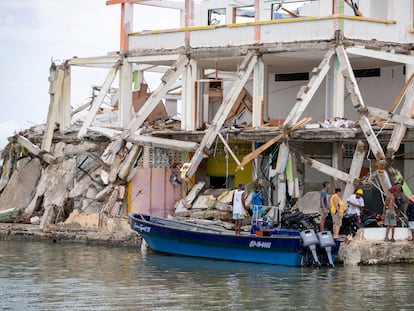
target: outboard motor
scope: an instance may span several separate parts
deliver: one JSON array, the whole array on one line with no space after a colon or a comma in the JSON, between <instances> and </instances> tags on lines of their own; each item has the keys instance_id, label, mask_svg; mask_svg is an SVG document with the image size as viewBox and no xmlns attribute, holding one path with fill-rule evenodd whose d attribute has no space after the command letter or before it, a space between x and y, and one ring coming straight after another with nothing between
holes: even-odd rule
<instances>
[{"instance_id":1,"label":"outboard motor","mask_svg":"<svg viewBox=\"0 0 414 311\"><path fill-rule=\"evenodd\" d=\"M320 232L317 234L319 242L320 247L325 249L329 264L330 267L334 267L334 263L333 263L331 251L332 251L332 247L334 247L336 245L334 240L330 231L322 231L324 232Z\"/></svg>"},{"instance_id":2,"label":"outboard motor","mask_svg":"<svg viewBox=\"0 0 414 311\"><path fill-rule=\"evenodd\" d=\"M317 255L316 248L319 243L319 240L313 229L310 229L302 231L301 230L300 234L303 244L304 247L309 249L311 252L313 259L314 265L320 267L321 265Z\"/></svg>"}]
</instances>

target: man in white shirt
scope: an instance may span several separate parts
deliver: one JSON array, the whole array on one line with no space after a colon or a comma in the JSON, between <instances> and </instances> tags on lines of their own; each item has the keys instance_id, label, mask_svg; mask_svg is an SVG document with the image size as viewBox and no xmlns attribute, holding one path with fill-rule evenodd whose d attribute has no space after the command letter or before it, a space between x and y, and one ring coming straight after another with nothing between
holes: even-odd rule
<instances>
[{"instance_id":1,"label":"man in white shirt","mask_svg":"<svg viewBox=\"0 0 414 311\"><path fill-rule=\"evenodd\" d=\"M244 218L245 206L245 194L244 185L243 183L239 183L238 189L236 189L233 193L232 201L233 211L233 219L235 222L235 234L240 235L242 223L242 221L245 217Z\"/></svg>"},{"instance_id":2,"label":"man in white shirt","mask_svg":"<svg viewBox=\"0 0 414 311\"><path fill-rule=\"evenodd\" d=\"M362 196L363 194L363 190L361 189L357 189L354 194L353 194L347 199L348 208L346 213L350 215L355 214L357 217L358 222L361 223L361 216L360 218L361 211L364 207L364 200Z\"/></svg>"}]
</instances>

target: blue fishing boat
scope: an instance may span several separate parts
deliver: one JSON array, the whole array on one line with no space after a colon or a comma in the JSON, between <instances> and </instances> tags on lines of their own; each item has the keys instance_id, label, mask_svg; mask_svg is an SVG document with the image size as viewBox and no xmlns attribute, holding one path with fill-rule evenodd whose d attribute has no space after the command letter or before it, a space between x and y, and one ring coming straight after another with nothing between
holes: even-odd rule
<instances>
[{"instance_id":1,"label":"blue fishing boat","mask_svg":"<svg viewBox=\"0 0 414 311\"><path fill-rule=\"evenodd\" d=\"M261 230L254 233L244 233L237 235L232 231L224 229L199 225L183 221L152 216L137 213L129 214L131 221L131 228L137 232L146 242L152 250L170 254L216 259L291 266L306 266L310 265L319 266L325 265L333 267L335 259L340 247L341 240L332 238L330 231L317 233L312 229L302 231L281 229Z\"/></svg>"}]
</instances>

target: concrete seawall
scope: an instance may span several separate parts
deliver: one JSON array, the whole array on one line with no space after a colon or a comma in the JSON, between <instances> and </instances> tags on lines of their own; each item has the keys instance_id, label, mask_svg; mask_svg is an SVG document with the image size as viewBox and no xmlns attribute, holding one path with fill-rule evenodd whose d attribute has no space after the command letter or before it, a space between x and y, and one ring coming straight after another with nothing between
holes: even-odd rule
<instances>
[{"instance_id":1,"label":"concrete seawall","mask_svg":"<svg viewBox=\"0 0 414 311\"><path fill-rule=\"evenodd\" d=\"M355 237L346 237L343 242L338 256L337 261L341 262L345 265L372 265L379 264L402 263L414 263L414 242L407 239L411 237L410 229L405 228L395 228L395 242L384 241L386 228L364 228L359 230Z\"/></svg>"},{"instance_id":2,"label":"concrete seawall","mask_svg":"<svg viewBox=\"0 0 414 311\"><path fill-rule=\"evenodd\" d=\"M66 228L57 226L52 228L50 227L46 230L41 230L38 225L20 224L0 223L0 240L13 240L44 241L49 241L53 243L64 242L69 242L91 244L109 245L114 246L140 246L141 242L141 238L133 231L122 231L112 232L107 230L97 229Z\"/></svg>"}]
</instances>

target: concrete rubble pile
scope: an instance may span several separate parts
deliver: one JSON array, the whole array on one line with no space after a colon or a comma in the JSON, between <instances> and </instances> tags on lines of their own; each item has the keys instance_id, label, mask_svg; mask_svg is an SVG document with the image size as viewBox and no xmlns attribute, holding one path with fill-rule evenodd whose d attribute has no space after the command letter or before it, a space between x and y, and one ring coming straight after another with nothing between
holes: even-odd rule
<instances>
[{"instance_id":1,"label":"concrete rubble pile","mask_svg":"<svg viewBox=\"0 0 414 311\"><path fill-rule=\"evenodd\" d=\"M21 132L9 138L9 143L2 152L2 167L0 189L0 205L3 209L12 207L20 210L19 216L13 222L38 224L43 231L52 224L64 223L68 226L74 225L86 228L113 227L121 224L119 216L126 215L126 193L129 172L137 162L139 150L139 146L123 146L115 156L108 153L107 148L110 143L109 139L101 135L90 135L81 140L76 139L74 133L67 133L53 141L50 152L40 151L39 143L42 137L41 125ZM80 214L89 215L81 219Z\"/></svg>"}]
</instances>

